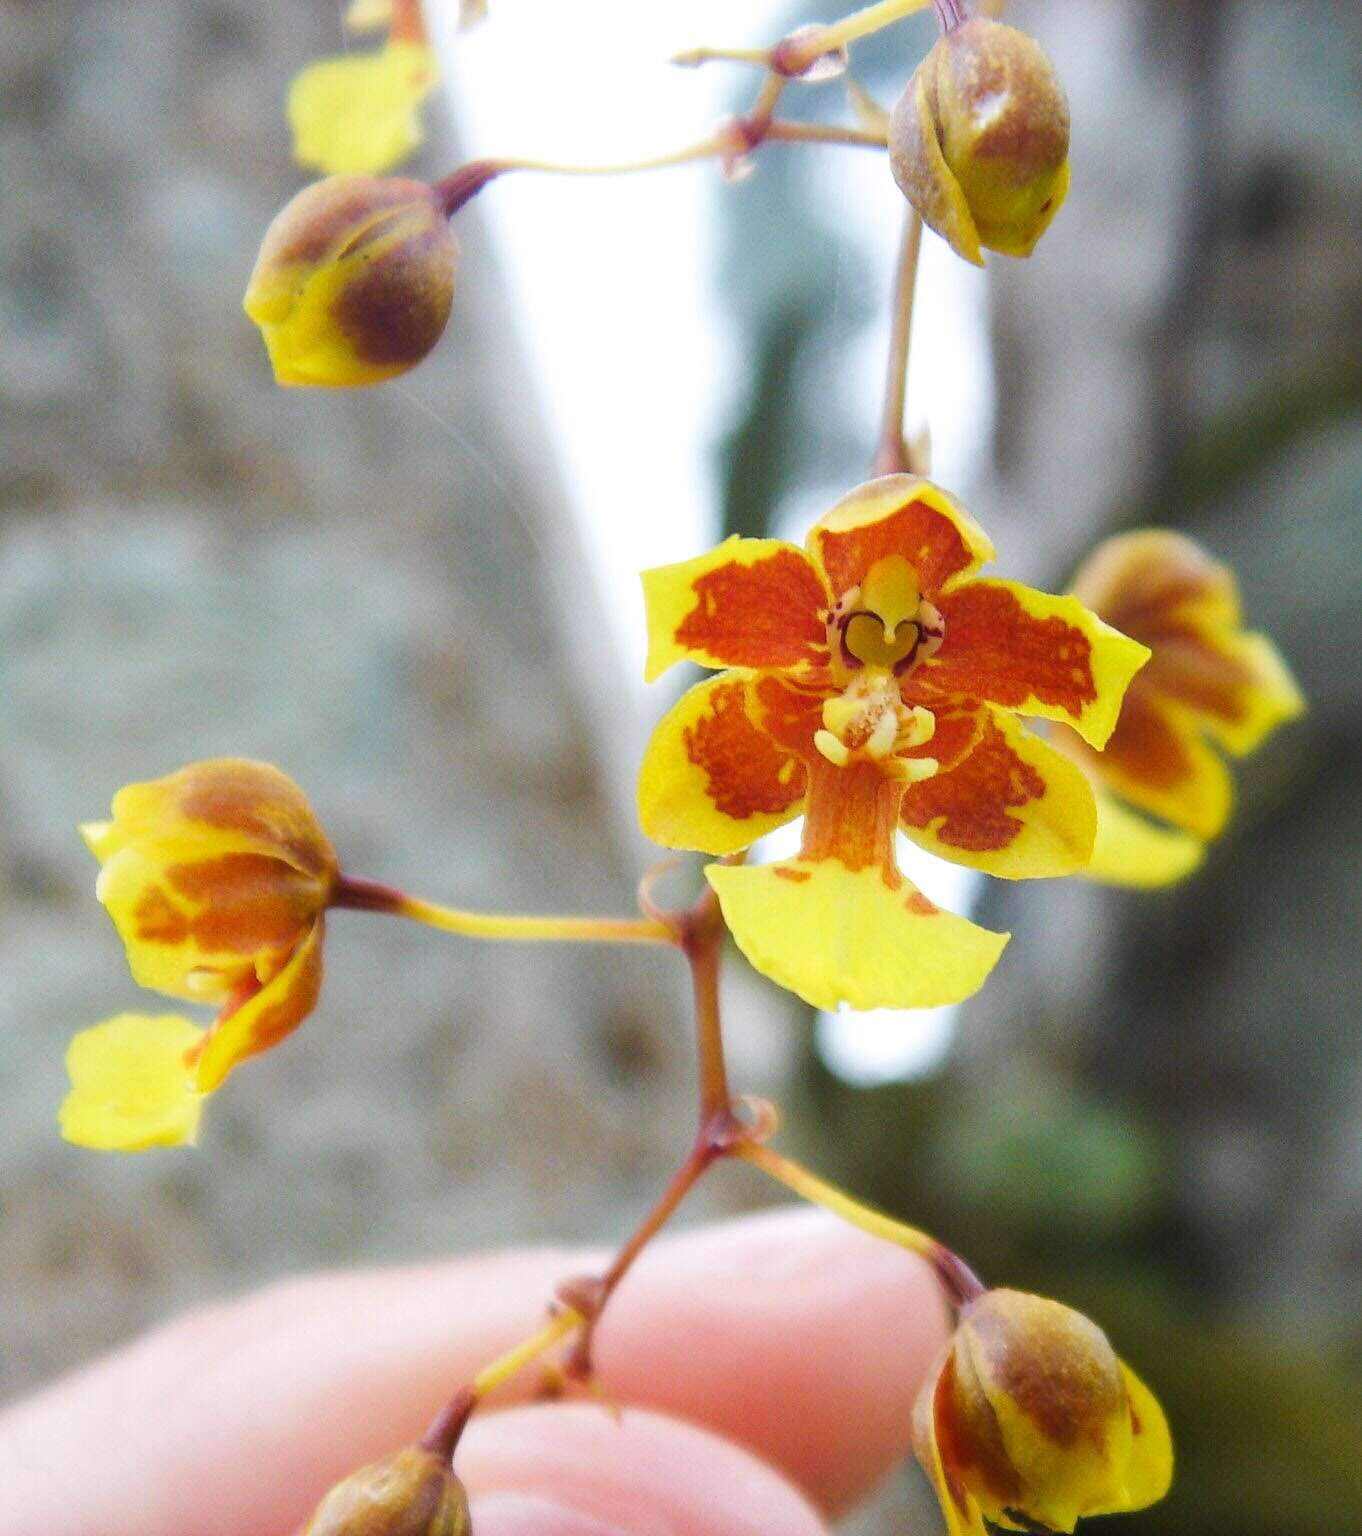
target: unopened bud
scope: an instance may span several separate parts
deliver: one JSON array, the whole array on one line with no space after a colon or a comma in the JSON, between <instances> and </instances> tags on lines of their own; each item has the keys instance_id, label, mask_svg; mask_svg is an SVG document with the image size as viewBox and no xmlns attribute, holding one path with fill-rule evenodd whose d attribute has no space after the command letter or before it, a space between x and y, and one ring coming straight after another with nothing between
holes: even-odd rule
<instances>
[{"instance_id":1,"label":"unopened bud","mask_svg":"<svg viewBox=\"0 0 1362 1536\"><path fill-rule=\"evenodd\" d=\"M417 180L360 176L334 176L304 189L281 210L267 230L243 302L246 313L261 329L277 382L284 385L342 387L375 384L410 370L432 350L443 333L451 308L459 250L435 191Z\"/></svg>"},{"instance_id":2,"label":"unopened bud","mask_svg":"<svg viewBox=\"0 0 1362 1536\"><path fill-rule=\"evenodd\" d=\"M892 112L888 140L893 178L924 220L965 259L982 265L981 246L1013 256L1028 255L1062 203L1069 185L1068 153L1070 122L1065 92L1047 55L1031 37L1013 27L976 17L944 34L919 66Z\"/></svg>"},{"instance_id":3,"label":"unopened bud","mask_svg":"<svg viewBox=\"0 0 1362 1536\"><path fill-rule=\"evenodd\" d=\"M356 1471L330 1490L298 1536L468 1536L470 1525L466 1495L462 1485L442 1458L414 1445Z\"/></svg>"},{"instance_id":4,"label":"unopened bud","mask_svg":"<svg viewBox=\"0 0 1362 1536\"><path fill-rule=\"evenodd\" d=\"M965 1308L937 1371L922 1389L915 1411L914 1447L934 1484L952 1529L982 1529L978 1519L1014 1529L1071 1531L1080 1516L1140 1509L1164 1496L1172 1474L1172 1448L1166 1421L1154 1396L1114 1352L1103 1331L1083 1315L1053 1300L1009 1290L992 1290Z\"/></svg>"}]
</instances>

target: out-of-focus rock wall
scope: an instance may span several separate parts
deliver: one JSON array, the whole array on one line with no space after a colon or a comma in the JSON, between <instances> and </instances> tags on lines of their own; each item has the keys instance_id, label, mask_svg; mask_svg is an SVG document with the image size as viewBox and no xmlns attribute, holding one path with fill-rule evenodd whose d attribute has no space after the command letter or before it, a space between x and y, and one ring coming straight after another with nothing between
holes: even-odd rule
<instances>
[{"instance_id":1,"label":"out-of-focus rock wall","mask_svg":"<svg viewBox=\"0 0 1362 1536\"><path fill-rule=\"evenodd\" d=\"M121 1009L159 1006L132 986L74 823L101 814L114 788L203 756L241 753L275 760L305 786L350 869L458 903L510 910L630 911L639 860L624 808L606 803L602 753L635 755L639 728L611 691L615 662L590 624L591 594L521 360L511 350L493 255L472 210L459 220L466 253L450 335L412 379L355 395L278 391L238 303L265 223L304 179L289 162L281 100L292 71L340 42L335 4L246 0L0 0L0 977L0 1390L15 1391L193 1300L309 1265L443 1252L533 1236L616 1238L651 1199L688 1134L690 1056L680 979L668 957L638 950L483 945L348 913L330 923L326 986L318 1013L288 1045L245 1068L207 1110L202 1148L119 1159L64 1147L55 1131L65 1042L75 1029ZM422 166L438 176L453 158L438 115Z\"/></svg>"}]
</instances>

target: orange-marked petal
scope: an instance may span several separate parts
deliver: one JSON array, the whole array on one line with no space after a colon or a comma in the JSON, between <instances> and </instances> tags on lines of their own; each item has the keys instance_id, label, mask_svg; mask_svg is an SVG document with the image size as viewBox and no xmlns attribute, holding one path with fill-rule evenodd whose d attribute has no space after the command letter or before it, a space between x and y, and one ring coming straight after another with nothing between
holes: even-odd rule
<instances>
[{"instance_id":1,"label":"orange-marked petal","mask_svg":"<svg viewBox=\"0 0 1362 1536\"><path fill-rule=\"evenodd\" d=\"M1191 712L1226 750L1241 756L1253 751L1279 725L1302 714L1305 699L1279 652L1265 634L1212 628L1190 623L1161 632L1152 642L1152 657L1141 678L1141 686L1174 700Z\"/></svg>"},{"instance_id":2,"label":"orange-marked petal","mask_svg":"<svg viewBox=\"0 0 1362 1536\"><path fill-rule=\"evenodd\" d=\"M329 881L337 866L336 856L301 789L286 775L268 763L244 759L214 759L193 763L161 779L125 786L115 794L112 804L113 823L123 840L148 843L196 841L213 836L215 851L261 854L285 860L302 873Z\"/></svg>"},{"instance_id":3,"label":"orange-marked petal","mask_svg":"<svg viewBox=\"0 0 1362 1536\"><path fill-rule=\"evenodd\" d=\"M1084 868L1092 854L1097 823L1093 792L1081 770L1047 743L1029 734L1004 712L991 710L980 741L959 766L907 787L899 813L904 830L915 842L936 855L1000 877L1016 879L1063 876Z\"/></svg>"},{"instance_id":4,"label":"orange-marked petal","mask_svg":"<svg viewBox=\"0 0 1362 1536\"><path fill-rule=\"evenodd\" d=\"M1153 646L1155 636L1169 627L1177 628L1189 621L1217 628L1238 628L1242 619L1238 587L1232 571L1184 535L1164 529L1142 529L1107 539L1093 552L1074 578L1073 594L1115 627Z\"/></svg>"},{"instance_id":5,"label":"orange-marked petal","mask_svg":"<svg viewBox=\"0 0 1362 1536\"><path fill-rule=\"evenodd\" d=\"M1078 742L1066 747L1091 774L1134 805L1202 839L1215 838L1223 829L1233 805L1233 781L1223 760L1206 743L1196 721L1181 707L1152 696L1147 690L1138 687L1128 695L1117 726L1101 755L1088 753Z\"/></svg>"},{"instance_id":6,"label":"orange-marked petal","mask_svg":"<svg viewBox=\"0 0 1362 1536\"><path fill-rule=\"evenodd\" d=\"M980 989L1009 938L980 928L965 919L934 907L905 879L891 886L878 866L851 870L836 859L800 859L761 866L709 865L705 875L718 895L725 923L753 967L818 1009L831 1010L844 1000L857 1009L931 1007L959 1001Z\"/></svg>"},{"instance_id":7,"label":"orange-marked petal","mask_svg":"<svg viewBox=\"0 0 1362 1536\"><path fill-rule=\"evenodd\" d=\"M645 752L637 789L640 820L645 835L662 846L725 854L737 851L799 814L803 804L808 774L798 756L777 741L762 722L770 713L784 709L794 715L778 715L777 724L789 734L797 732L799 699L772 678L758 679L749 673L728 672L692 687L659 723ZM818 726L819 701L804 701L805 712L814 711L802 733L807 741ZM759 691L764 689L768 704L763 705Z\"/></svg>"},{"instance_id":8,"label":"orange-marked petal","mask_svg":"<svg viewBox=\"0 0 1362 1536\"><path fill-rule=\"evenodd\" d=\"M915 1454L928 1477L942 1512L949 1536L989 1536L979 1505L962 1482L948 1475L937 1430L937 1399L945 1391L948 1379L946 1369L954 1342L947 1345L942 1367L928 1378L916 1400L913 1417L913 1445Z\"/></svg>"},{"instance_id":9,"label":"orange-marked petal","mask_svg":"<svg viewBox=\"0 0 1362 1536\"><path fill-rule=\"evenodd\" d=\"M797 672L815 670L827 663L826 610L830 599L808 557L797 546L771 539L746 539L733 536L706 554L685 562L654 568L642 573L649 639L645 677L649 682L680 660L689 659L708 667L767 668Z\"/></svg>"},{"instance_id":10,"label":"orange-marked petal","mask_svg":"<svg viewBox=\"0 0 1362 1536\"><path fill-rule=\"evenodd\" d=\"M282 970L233 1011L220 1018L208 1035L196 1062L196 1084L201 1093L214 1091L238 1063L275 1045L297 1028L314 1008L321 990L324 923L320 916Z\"/></svg>"},{"instance_id":11,"label":"orange-marked petal","mask_svg":"<svg viewBox=\"0 0 1362 1536\"><path fill-rule=\"evenodd\" d=\"M1093 746L1100 748L1113 730L1129 681L1149 658L1147 647L1108 626L1073 597L1052 596L1015 582L980 578L942 596L939 605L946 629L941 649L913 671L912 688L983 699L1027 715L1066 721Z\"/></svg>"},{"instance_id":12,"label":"orange-marked petal","mask_svg":"<svg viewBox=\"0 0 1362 1536\"><path fill-rule=\"evenodd\" d=\"M898 474L880 477L855 488L813 526L806 543L810 553L821 568L834 597L839 599L862 582L876 561L899 554L914 568L923 594L933 599L994 557L994 546L970 514L941 488L918 476Z\"/></svg>"}]
</instances>

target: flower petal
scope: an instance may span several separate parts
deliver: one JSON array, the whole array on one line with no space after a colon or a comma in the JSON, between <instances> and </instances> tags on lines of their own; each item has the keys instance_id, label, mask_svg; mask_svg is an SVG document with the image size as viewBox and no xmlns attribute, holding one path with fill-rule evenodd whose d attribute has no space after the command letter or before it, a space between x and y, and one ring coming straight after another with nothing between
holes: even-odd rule
<instances>
[{"instance_id":1,"label":"flower petal","mask_svg":"<svg viewBox=\"0 0 1362 1536\"><path fill-rule=\"evenodd\" d=\"M1272 730L1303 713L1305 701L1297 683L1271 640L1265 634L1199 626L1190 622L1175 629L1165 630L1152 640L1152 657L1140 680L1140 685L1181 703L1228 751L1241 756L1255 750Z\"/></svg>"},{"instance_id":2,"label":"flower petal","mask_svg":"<svg viewBox=\"0 0 1362 1536\"><path fill-rule=\"evenodd\" d=\"M281 860L250 852L216 852L213 845L230 841L211 836L200 839L125 846L102 866L96 885L97 898L105 905L127 949L130 970L138 984L190 1000L213 1002L225 999L260 956L288 956L326 899L323 886Z\"/></svg>"},{"instance_id":3,"label":"flower petal","mask_svg":"<svg viewBox=\"0 0 1362 1536\"><path fill-rule=\"evenodd\" d=\"M948 1476L938 1437L936 1421L938 1396L948 1395L952 1344L948 1344L941 1368L928 1377L914 1406L912 1434L914 1452L928 1477L942 1512L949 1536L989 1536L978 1503L963 1483Z\"/></svg>"},{"instance_id":4,"label":"flower petal","mask_svg":"<svg viewBox=\"0 0 1362 1536\"><path fill-rule=\"evenodd\" d=\"M1089 879L1103 883L1136 888L1156 888L1180 881L1199 867L1204 858L1206 845L1202 839L1180 830L1157 825L1126 807L1096 781L1092 782L1097 809L1097 830L1092 857L1082 874Z\"/></svg>"},{"instance_id":5,"label":"flower petal","mask_svg":"<svg viewBox=\"0 0 1362 1536\"><path fill-rule=\"evenodd\" d=\"M809 742L820 723L821 699L788 691L775 679L731 670L692 687L659 723L648 745L640 771L638 797L640 820L645 835L663 846L723 854L736 852L801 812L808 775L798 756L777 742L762 722L771 711L793 713L793 720L782 717L778 725L788 737L805 717L804 736Z\"/></svg>"},{"instance_id":6,"label":"flower petal","mask_svg":"<svg viewBox=\"0 0 1362 1536\"><path fill-rule=\"evenodd\" d=\"M322 59L302 70L292 82L285 107L294 139L294 159L301 165L327 174L381 172L401 162L421 143L424 133L418 108L439 80L438 57L430 47L415 42L391 41L377 53Z\"/></svg>"},{"instance_id":7,"label":"flower petal","mask_svg":"<svg viewBox=\"0 0 1362 1536\"><path fill-rule=\"evenodd\" d=\"M903 829L916 843L940 857L1007 879L1066 876L1085 867L1092 853L1097 823L1093 792L1082 770L1045 742L1026 732L1003 711L989 710L981 740L957 767L908 786L899 812Z\"/></svg>"},{"instance_id":8,"label":"flower petal","mask_svg":"<svg viewBox=\"0 0 1362 1536\"><path fill-rule=\"evenodd\" d=\"M322 981L322 943L325 924L320 916L281 971L232 1012L222 1015L204 1040L196 1065L196 1081L199 1092L213 1092L240 1061L273 1047L299 1026L316 1005Z\"/></svg>"},{"instance_id":9,"label":"flower petal","mask_svg":"<svg viewBox=\"0 0 1362 1536\"><path fill-rule=\"evenodd\" d=\"M60 1128L66 1141L95 1149L133 1151L194 1141L199 1119L201 1098L185 1056L204 1038L204 1030L181 1016L124 1013L75 1035L67 1050L66 1063L72 1086L60 1109Z\"/></svg>"},{"instance_id":10,"label":"flower petal","mask_svg":"<svg viewBox=\"0 0 1362 1536\"><path fill-rule=\"evenodd\" d=\"M809 558L798 547L778 540L733 537L695 559L642 572L649 640L645 677L649 682L684 658L711 668L731 666L805 672L827 664L826 610L830 599Z\"/></svg>"},{"instance_id":11,"label":"flower petal","mask_svg":"<svg viewBox=\"0 0 1362 1536\"><path fill-rule=\"evenodd\" d=\"M892 887L877 867L851 871L836 859L794 859L756 867L708 866L706 876L718 895L724 919L742 951L756 969L818 1009L832 1010L843 1000L858 1009L930 1007L958 1001L980 989L1010 936L990 932L934 906L906 880Z\"/></svg>"},{"instance_id":12,"label":"flower petal","mask_svg":"<svg viewBox=\"0 0 1362 1536\"><path fill-rule=\"evenodd\" d=\"M942 648L913 671L904 690L980 698L1027 715L1066 721L1093 746L1100 748L1114 728L1128 683L1149 657L1148 648L1109 626L1071 596L1052 596L1009 580L973 580L942 596L939 605L946 627Z\"/></svg>"},{"instance_id":13,"label":"flower petal","mask_svg":"<svg viewBox=\"0 0 1362 1536\"><path fill-rule=\"evenodd\" d=\"M1238 629L1242 618L1238 587L1232 571L1186 536L1166 529L1140 529L1105 540L1089 557L1074 578L1073 594L1114 626L1151 645L1156 634L1191 621L1203 627Z\"/></svg>"},{"instance_id":14,"label":"flower petal","mask_svg":"<svg viewBox=\"0 0 1362 1536\"><path fill-rule=\"evenodd\" d=\"M255 853L283 860L302 873L329 879L337 866L336 856L301 789L286 775L267 762L226 758L195 762L159 780L127 785L117 792L112 800L113 834L124 843L192 842L206 853ZM104 831L108 824L92 822L83 833L98 858L104 855L91 839Z\"/></svg>"},{"instance_id":15,"label":"flower petal","mask_svg":"<svg viewBox=\"0 0 1362 1536\"><path fill-rule=\"evenodd\" d=\"M1113 1513L1144 1508L1162 1499L1171 1485L1174 1462L1174 1454L1169 1426L1161 1406L1146 1384L1122 1361L1120 1367L1129 1400L1132 1435L1130 1456L1126 1465L1123 1496L1106 1511Z\"/></svg>"},{"instance_id":16,"label":"flower petal","mask_svg":"<svg viewBox=\"0 0 1362 1536\"><path fill-rule=\"evenodd\" d=\"M1226 764L1206 743L1195 719L1183 708L1152 696L1139 686L1128 694L1116 728L1099 756L1075 741L1059 743L1095 778L1133 805L1205 841L1222 832L1233 805L1234 785Z\"/></svg>"},{"instance_id":17,"label":"flower petal","mask_svg":"<svg viewBox=\"0 0 1362 1536\"><path fill-rule=\"evenodd\" d=\"M899 474L880 477L856 487L812 527L806 546L823 573L836 600L861 583L873 564L889 555L900 555L915 569L923 594L929 598L952 588L994 557L994 546L969 513L940 487L918 476Z\"/></svg>"}]
</instances>

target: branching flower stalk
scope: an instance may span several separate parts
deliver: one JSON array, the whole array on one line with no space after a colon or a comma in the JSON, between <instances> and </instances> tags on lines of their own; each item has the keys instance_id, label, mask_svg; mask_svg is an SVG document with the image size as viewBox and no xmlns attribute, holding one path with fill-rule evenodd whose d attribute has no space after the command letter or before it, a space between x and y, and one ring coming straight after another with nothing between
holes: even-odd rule
<instances>
[{"instance_id":1,"label":"branching flower stalk","mask_svg":"<svg viewBox=\"0 0 1362 1536\"><path fill-rule=\"evenodd\" d=\"M336 910L391 915L462 937L502 941L664 944L690 967L696 1047L696 1118L688 1149L654 1205L601 1273L561 1279L544 1325L456 1389L420 1443L353 1473L322 1500L305 1536L354 1536L348 1512L363 1509L366 1533L397 1531L411 1509L437 1509L440 1531L467 1532L467 1500L449 1465L471 1414L514 1375L558 1356L557 1382L593 1386L593 1342L614 1294L696 1184L720 1162L738 1159L857 1228L923 1258L957 1315L957 1330L917 1402L914 1442L953 1536L985 1536L988 1528L1071 1530L1078 1516L1146 1506L1164 1495L1172 1472L1172 1445L1160 1405L1093 1323L1059 1303L985 1286L965 1261L930 1234L866 1205L771 1147L777 1110L732 1090L720 1014L720 969L729 936L757 970L815 1007L914 1008L961 1001L983 985L1009 939L935 906L898 868L897 838L999 879L1079 875L1150 885L1185 875L1230 814L1229 773L1211 745L1239 756L1303 707L1299 691L1268 637L1244 629L1233 574L1176 534L1132 534L1097 551L1066 595L979 573L996 552L985 531L904 439L906 385L923 225L972 263L986 250L1029 256L1069 188L1067 103L1051 64L1034 40L952 0L884 0L761 49L694 49L675 62L737 61L765 71L750 111L672 153L593 166L534 159L475 159L433 185L383 174L420 140L419 106L438 76L419 0L357 6L351 24L388 30L380 53L324 62L300 75L289 98L302 160L339 173L302 191L269 226L245 299L281 384L348 388L382 383L421 363L439 340L451 310L460 255L449 218L504 173L618 177L716 159L733 180L766 142L883 148L907 204L894 280L883 403L869 481L849 491L811 527L805 544L737 536L689 560L643 572L650 681L683 660L709 671L657 724L639 769L638 810L643 831L662 847L709 854L702 895L682 910L660 907L645 877L637 916L515 915L452 908L346 872L301 789L272 765L238 759L207 760L117 793L108 818L80 829L101 867L97 886L141 985L216 1012L206 1025L178 1014L120 1014L74 1037L61 1128L72 1142L122 1152L194 1141L203 1103L243 1061L277 1046L318 1007L327 919ZM931 4L943 31L888 114L846 76L855 127L778 118L787 90L843 75L849 46ZM799 855L772 863L744 862L763 835L802 817Z\"/></svg>"}]
</instances>

